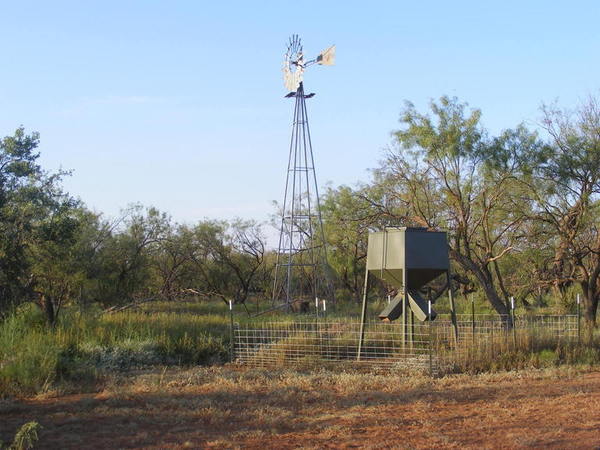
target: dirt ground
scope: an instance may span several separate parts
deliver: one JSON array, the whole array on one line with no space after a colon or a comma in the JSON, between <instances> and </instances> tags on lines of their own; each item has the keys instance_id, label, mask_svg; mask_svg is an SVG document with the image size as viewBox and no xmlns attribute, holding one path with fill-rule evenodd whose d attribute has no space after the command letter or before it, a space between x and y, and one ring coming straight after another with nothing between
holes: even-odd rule
<instances>
[{"instance_id":1,"label":"dirt ground","mask_svg":"<svg viewBox=\"0 0 600 450\"><path fill-rule=\"evenodd\" d=\"M7 443L22 423L35 420L43 426L37 448L319 448L520 448L525 447L600 448L600 372L569 369L554 369L473 376L455 376L434 380L426 378L328 372L302 373L280 370L241 369L222 367L179 370L123 375L110 380L99 392L73 395L49 394L41 397L0 402L0 439Z\"/></svg>"}]
</instances>

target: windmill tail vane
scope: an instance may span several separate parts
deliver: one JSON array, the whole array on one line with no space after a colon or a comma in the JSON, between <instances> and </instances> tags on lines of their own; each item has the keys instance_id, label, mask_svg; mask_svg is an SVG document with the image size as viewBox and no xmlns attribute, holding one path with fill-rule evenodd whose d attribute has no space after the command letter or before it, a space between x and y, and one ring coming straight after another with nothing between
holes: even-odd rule
<instances>
[{"instance_id":1,"label":"windmill tail vane","mask_svg":"<svg viewBox=\"0 0 600 450\"><path fill-rule=\"evenodd\" d=\"M335 55L336 49L335 45L332 45L332 46L328 48L319 54L316 59L316 62L321 65L325 65L330 66L335 64Z\"/></svg>"}]
</instances>

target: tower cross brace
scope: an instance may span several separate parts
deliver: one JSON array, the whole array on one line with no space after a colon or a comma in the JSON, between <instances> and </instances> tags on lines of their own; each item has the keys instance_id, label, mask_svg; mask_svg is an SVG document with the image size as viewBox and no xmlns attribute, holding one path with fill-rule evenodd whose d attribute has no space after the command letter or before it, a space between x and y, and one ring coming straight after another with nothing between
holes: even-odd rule
<instances>
[{"instance_id":1,"label":"tower cross brace","mask_svg":"<svg viewBox=\"0 0 600 450\"><path fill-rule=\"evenodd\" d=\"M327 260L325 239L320 207L318 188L306 104L306 99L314 96L314 94L305 95L303 83L300 82L297 91L286 96L295 99L292 127L283 204L282 206L278 248L273 285L273 300L286 304L288 309L295 301L329 297L330 286L327 274Z\"/></svg>"}]
</instances>

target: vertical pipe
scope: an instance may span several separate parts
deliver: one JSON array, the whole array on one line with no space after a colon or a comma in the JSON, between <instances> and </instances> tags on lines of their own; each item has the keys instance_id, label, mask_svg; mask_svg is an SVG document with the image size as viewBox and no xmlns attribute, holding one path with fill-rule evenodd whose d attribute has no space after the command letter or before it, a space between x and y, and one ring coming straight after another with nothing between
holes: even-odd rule
<instances>
[{"instance_id":1,"label":"vertical pipe","mask_svg":"<svg viewBox=\"0 0 600 450\"><path fill-rule=\"evenodd\" d=\"M328 268L327 247L321 213L320 204L320 200L315 166L314 157L312 149L312 143L309 125L306 112L306 106L304 101L305 121L305 125L304 129L306 133L306 140L310 154L310 161L312 169L313 178L315 189L315 196L318 225L322 240L323 257L323 261L326 282L329 288L331 288L332 301L336 304L335 291L333 284L333 280L330 278ZM302 93L304 98L304 90ZM302 82L300 86L303 86Z\"/></svg>"},{"instance_id":2,"label":"vertical pipe","mask_svg":"<svg viewBox=\"0 0 600 450\"><path fill-rule=\"evenodd\" d=\"M365 278L363 292L363 298L361 316L359 339L357 355L357 361L360 361L363 343L364 338L364 334L366 322L367 301L368 281L368 268L366 265L365 270Z\"/></svg>"},{"instance_id":3,"label":"vertical pipe","mask_svg":"<svg viewBox=\"0 0 600 450\"><path fill-rule=\"evenodd\" d=\"M577 297L577 343L580 344L581 340L581 323L580 304L580 295L578 292Z\"/></svg>"},{"instance_id":4,"label":"vertical pipe","mask_svg":"<svg viewBox=\"0 0 600 450\"><path fill-rule=\"evenodd\" d=\"M411 351L413 350L415 338L415 317L416 317L414 313L411 308L410 317L410 345Z\"/></svg>"},{"instance_id":5,"label":"vertical pipe","mask_svg":"<svg viewBox=\"0 0 600 450\"><path fill-rule=\"evenodd\" d=\"M432 309L431 304L431 298L429 298L428 301L428 314L429 342L429 367L430 377L433 377L433 345L432 326L431 313Z\"/></svg>"},{"instance_id":6,"label":"vertical pipe","mask_svg":"<svg viewBox=\"0 0 600 450\"><path fill-rule=\"evenodd\" d=\"M306 202L307 210L302 212L306 214L308 225L309 253L310 257L312 285L313 289L313 295L316 299L319 291L318 286L317 265L323 264L321 270L326 271L326 267L324 265L324 261L315 261L315 248L317 245L313 231L313 218L311 206L311 198L309 173L309 166L307 154L307 126L308 122L307 115L305 98L303 98L301 113L301 121L303 125L302 130L302 144L304 160L302 162L302 152L300 155L300 165L304 164L303 172L304 170L306 189ZM301 187L299 189L300 203L302 206L302 198L303 192ZM302 180L302 175L299 176L299 183L301 186ZM324 236L323 234L321 243L324 247ZM313 171L315 166L311 166ZM316 178L315 180L315 189L316 187ZM312 152L312 148L309 150Z\"/></svg>"},{"instance_id":7,"label":"vertical pipe","mask_svg":"<svg viewBox=\"0 0 600 450\"><path fill-rule=\"evenodd\" d=\"M406 354L408 327L407 328L408 322L407 318L408 316L408 304L407 299L406 278L405 273L407 268L403 268L403 273L402 299L402 348L403 354Z\"/></svg>"},{"instance_id":8,"label":"vertical pipe","mask_svg":"<svg viewBox=\"0 0 600 450\"><path fill-rule=\"evenodd\" d=\"M475 313L474 296L475 295L471 294L471 309L472 329L472 339L473 347L475 344Z\"/></svg>"},{"instance_id":9,"label":"vertical pipe","mask_svg":"<svg viewBox=\"0 0 600 450\"><path fill-rule=\"evenodd\" d=\"M514 347L516 350L517 342L516 328L515 315L515 310L514 297L511 296L511 315L513 330L513 341Z\"/></svg>"},{"instance_id":10,"label":"vertical pipe","mask_svg":"<svg viewBox=\"0 0 600 450\"><path fill-rule=\"evenodd\" d=\"M408 335L408 315L409 305L408 303L407 274L406 253L404 253L404 257L402 271L402 350L404 355L406 355L406 346ZM387 264L387 230L386 232L386 266Z\"/></svg>"},{"instance_id":11,"label":"vertical pipe","mask_svg":"<svg viewBox=\"0 0 600 450\"><path fill-rule=\"evenodd\" d=\"M289 243L286 288L286 309L288 313L291 309L292 297L293 257L295 249L294 244L294 233L300 231L294 229L298 227L295 216L296 208L295 202L296 200L296 187L297 181L296 177L298 164L298 154L299 138L298 140L299 126L301 121L298 117L298 107L296 108L295 125L295 137L293 149L293 153L294 163L292 179L292 192L290 212L289 233L290 242ZM301 82L296 94L296 103L301 108L304 101L304 93L302 84Z\"/></svg>"},{"instance_id":12,"label":"vertical pipe","mask_svg":"<svg viewBox=\"0 0 600 450\"><path fill-rule=\"evenodd\" d=\"M490 349L490 355L492 359L494 356L494 331L495 323L494 325L494 320L493 317L490 321L491 326L491 330Z\"/></svg>"},{"instance_id":13,"label":"vertical pipe","mask_svg":"<svg viewBox=\"0 0 600 450\"><path fill-rule=\"evenodd\" d=\"M458 346L458 341L459 337L458 328L455 305L453 295L451 283L450 273L447 271L447 278L448 292L450 307L451 315L451 319L454 331L454 337L455 345Z\"/></svg>"},{"instance_id":14,"label":"vertical pipe","mask_svg":"<svg viewBox=\"0 0 600 450\"><path fill-rule=\"evenodd\" d=\"M233 310L233 304L232 300L229 300L230 322L230 361L233 362L235 358L235 352L234 331Z\"/></svg>"},{"instance_id":15,"label":"vertical pipe","mask_svg":"<svg viewBox=\"0 0 600 450\"><path fill-rule=\"evenodd\" d=\"M298 92L295 98L295 103L293 117L288 160L288 164L286 174L286 181L282 209L282 215L279 239L278 250L276 258L275 273L273 283L272 303L274 303L279 293L278 285L279 271L281 269L280 262L282 253L285 253L285 246L284 235L289 232L289 238L292 239L292 230L288 225L288 230L286 230L286 210L288 199L290 171L292 162L292 155L294 155L294 144L297 133L298 109L299 104L298 99ZM290 259L290 255L288 255L287 265L291 263ZM286 282L286 290L287 288L287 280ZM286 303L287 301L287 293L286 295Z\"/></svg>"}]
</instances>

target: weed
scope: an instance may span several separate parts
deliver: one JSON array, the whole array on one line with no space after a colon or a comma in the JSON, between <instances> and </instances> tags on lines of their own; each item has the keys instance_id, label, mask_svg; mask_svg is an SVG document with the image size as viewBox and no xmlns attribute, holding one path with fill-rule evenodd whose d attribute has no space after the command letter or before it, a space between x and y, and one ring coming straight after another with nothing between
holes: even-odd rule
<instances>
[{"instance_id":1,"label":"weed","mask_svg":"<svg viewBox=\"0 0 600 450\"><path fill-rule=\"evenodd\" d=\"M13 442L9 447L9 449L13 450L19 450L32 449L39 438L38 436L38 432L42 427L35 421L24 423L15 435Z\"/></svg>"}]
</instances>

